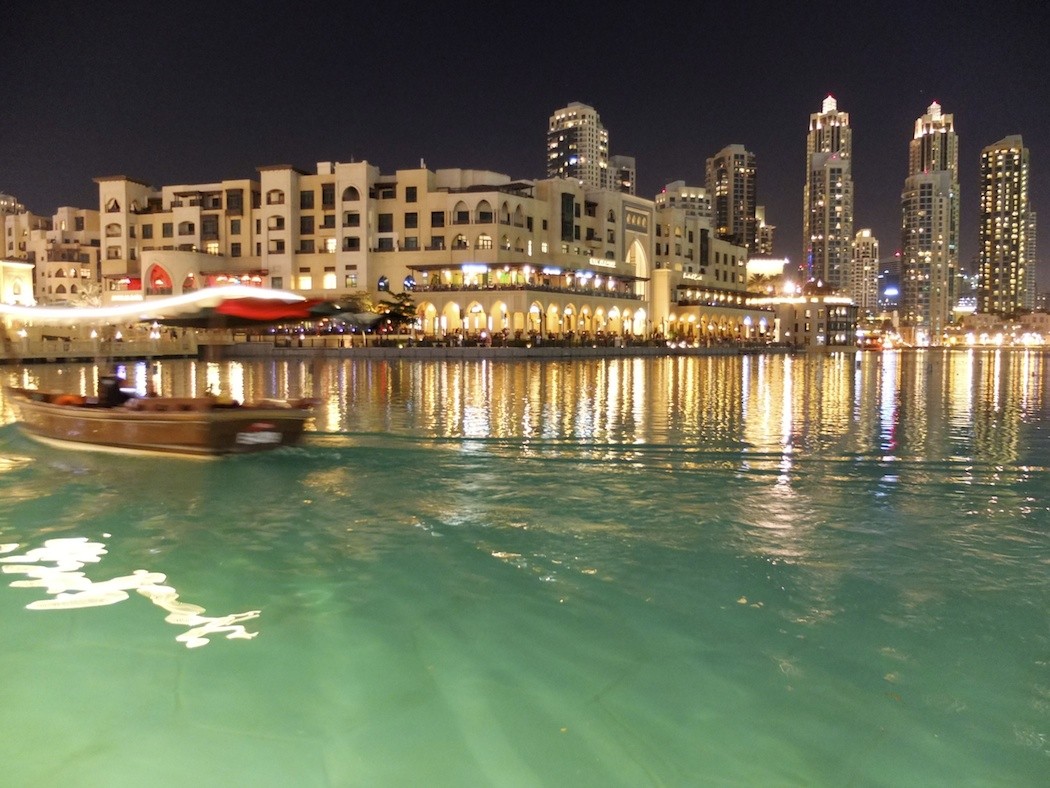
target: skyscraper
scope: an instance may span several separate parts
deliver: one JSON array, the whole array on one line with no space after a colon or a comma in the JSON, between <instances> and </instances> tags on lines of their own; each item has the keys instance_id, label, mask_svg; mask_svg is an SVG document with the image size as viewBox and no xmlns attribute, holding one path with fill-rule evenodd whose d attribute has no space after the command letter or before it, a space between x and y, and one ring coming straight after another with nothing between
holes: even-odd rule
<instances>
[{"instance_id":1,"label":"skyscraper","mask_svg":"<svg viewBox=\"0 0 1050 788\"><path fill-rule=\"evenodd\" d=\"M939 343L944 330L951 321L955 297L959 231L958 142L952 114L943 114L939 103L933 102L922 116L916 120L913 138L909 144L909 172L902 191L902 246L900 312L902 336L906 341L922 345Z\"/></svg>"},{"instance_id":2,"label":"skyscraper","mask_svg":"<svg viewBox=\"0 0 1050 788\"><path fill-rule=\"evenodd\" d=\"M859 316L874 315L878 310L879 248L879 242L870 229L861 229L856 235L852 245L852 254L848 279L850 296L857 305Z\"/></svg>"},{"instance_id":3,"label":"skyscraper","mask_svg":"<svg viewBox=\"0 0 1050 788\"><path fill-rule=\"evenodd\" d=\"M803 235L804 243L802 267L807 278L821 281L837 290L845 290L853 237L853 217L854 193L851 169L852 137L848 113L838 111L836 99L829 95L823 102L821 112L811 114L807 142L807 172L804 193Z\"/></svg>"},{"instance_id":4,"label":"skyscraper","mask_svg":"<svg viewBox=\"0 0 1050 788\"><path fill-rule=\"evenodd\" d=\"M750 255L756 252L757 221L756 216L756 166L754 154L746 150L743 145L735 144L725 147L714 156L706 160L706 187L711 198L716 235L740 246L746 246Z\"/></svg>"},{"instance_id":5,"label":"skyscraper","mask_svg":"<svg viewBox=\"0 0 1050 788\"><path fill-rule=\"evenodd\" d=\"M1026 263L1028 274L1026 278L1027 284L1024 307L1030 311L1036 309L1038 260L1036 243L1037 235L1037 215L1035 211L1030 211L1028 217Z\"/></svg>"},{"instance_id":6,"label":"skyscraper","mask_svg":"<svg viewBox=\"0 0 1050 788\"><path fill-rule=\"evenodd\" d=\"M588 188L597 189L607 188L609 157L609 136L594 108L578 102L571 102L568 106L559 109L550 117L547 138L547 177L560 177L578 179Z\"/></svg>"},{"instance_id":7,"label":"skyscraper","mask_svg":"<svg viewBox=\"0 0 1050 788\"><path fill-rule=\"evenodd\" d=\"M765 257L771 257L773 254L774 241L776 226L767 223L766 218L765 206L761 205L756 207L756 248L755 252L759 255Z\"/></svg>"},{"instance_id":8,"label":"skyscraper","mask_svg":"<svg viewBox=\"0 0 1050 788\"><path fill-rule=\"evenodd\" d=\"M1029 273L1027 261L1030 216L1028 187L1029 151L1024 147L1021 135L1011 135L983 149L981 156L981 202L978 251L979 259L979 284L977 310L981 312L1003 315L1013 315L1023 308Z\"/></svg>"}]
</instances>

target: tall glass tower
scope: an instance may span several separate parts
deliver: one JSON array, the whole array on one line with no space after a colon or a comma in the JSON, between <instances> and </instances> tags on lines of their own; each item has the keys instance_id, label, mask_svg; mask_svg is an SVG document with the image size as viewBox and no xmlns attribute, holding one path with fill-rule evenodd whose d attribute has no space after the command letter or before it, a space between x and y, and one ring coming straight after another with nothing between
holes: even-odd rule
<instances>
[{"instance_id":1,"label":"tall glass tower","mask_svg":"<svg viewBox=\"0 0 1050 788\"><path fill-rule=\"evenodd\" d=\"M902 242L900 308L901 333L906 342L921 345L940 344L944 329L951 323L958 266L959 214L958 139L954 129L953 115L943 113L940 105L935 101L916 122L913 138L909 144L909 172L902 191Z\"/></svg>"},{"instance_id":2,"label":"tall glass tower","mask_svg":"<svg viewBox=\"0 0 1050 788\"><path fill-rule=\"evenodd\" d=\"M804 195L803 234L804 243L802 267L805 278L821 281L837 290L846 290L853 240L853 220L854 194L851 168L852 136L848 113L838 111L836 99L829 95L823 102L821 112L811 114L807 142L807 170Z\"/></svg>"}]
</instances>

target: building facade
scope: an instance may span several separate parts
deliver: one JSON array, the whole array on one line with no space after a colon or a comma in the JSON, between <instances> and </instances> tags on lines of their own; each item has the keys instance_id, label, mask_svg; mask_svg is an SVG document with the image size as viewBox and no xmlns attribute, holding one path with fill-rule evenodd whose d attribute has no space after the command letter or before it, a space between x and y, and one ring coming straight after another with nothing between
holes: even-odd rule
<instances>
[{"instance_id":1,"label":"building facade","mask_svg":"<svg viewBox=\"0 0 1050 788\"><path fill-rule=\"evenodd\" d=\"M1039 282L1037 281L1038 275L1037 238L1037 215L1035 211L1029 211L1026 242L1027 246L1026 256L1028 276L1026 276L1026 290L1024 302L1024 308L1029 311L1035 310Z\"/></svg>"},{"instance_id":2,"label":"building facade","mask_svg":"<svg viewBox=\"0 0 1050 788\"><path fill-rule=\"evenodd\" d=\"M956 274L958 270L959 214L958 144L953 115L943 113L939 104L935 101L915 123L914 137L909 144L909 172L902 191L902 239L900 317L900 333L905 342L921 345L941 344L945 329L952 322L956 291Z\"/></svg>"},{"instance_id":3,"label":"building facade","mask_svg":"<svg viewBox=\"0 0 1050 788\"><path fill-rule=\"evenodd\" d=\"M1005 316L1016 314L1024 309L1030 273L1028 265L1028 229L1030 218L1029 191L1029 152L1019 135L1012 135L982 149L980 175L981 193L978 253L979 281L977 311Z\"/></svg>"},{"instance_id":4,"label":"building facade","mask_svg":"<svg viewBox=\"0 0 1050 788\"><path fill-rule=\"evenodd\" d=\"M714 156L706 160L706 188L711 197L715 231L718 237L747 249L749 254L756 252L757 226L757 172L755 155L742 145L734 144L725 147Z\"/></svg>"},{"instance_id":5,"label":"building facade","mask_svg":"<svg viewBox=\"0 0 1050 788\"><path fill-rule=\"evenodd\" d=\"M607 172L606 188L632 195L636 194L636 157L620 155L610 155L609 160L609 166Z\"/></svg>"},{"instance_id":6,"label":"building facade","mask_svg":"<svg viewBox=\"0 0 1050 788\"><path fill-rule=\"evenodd\" d=\"M851 260L848 278L848 293L858 308L859 315L863 317L873 316L879 311L878 296L879 268L879 242L870 229L865 228L858 231L853 242Z\"/></svg>"},{"instance_id":7,"label":"building facade","mask_svg":"<svg viewBox=\"0 0 1050 788\"><path fill-rule=\"evenodd\" d=\"M756 220L757 224L756 233L756 245L755 254L764 257L772 257L774 253L773 251L776 226L771 224L767 223L765 206L761 205L756 207Z\"/></svg>"},{"instance_id":8,"label":"building facade","mask_svg":"<svg viewBox=\"0 0 1050 788\"><path fill-rule=\"evenodd\" d=\"M588 188L595 189L606 188L609 177L609 133L602 124L598 112L591 106L577 102L572 102L565 107L557 110L549 118L547 137L547 178L566 178L579 180Z\"/></svg>"},{"instance_id":9,"label":"building facade","mask_svg":"<svg viewBox=\"0 0 1050 788\"><path fill-rule=\"evenodd\" d=\"M852 156L852 133L849 123L849 113L838 111L836 99L829 95L823 102L821 112L811 114L807 139L807 165L803 199L803 259L799 267L805 279L825 283L835 290L844 291L846 287L853 237L854 188L851 168Z\"/></svg>"}]
</instances>

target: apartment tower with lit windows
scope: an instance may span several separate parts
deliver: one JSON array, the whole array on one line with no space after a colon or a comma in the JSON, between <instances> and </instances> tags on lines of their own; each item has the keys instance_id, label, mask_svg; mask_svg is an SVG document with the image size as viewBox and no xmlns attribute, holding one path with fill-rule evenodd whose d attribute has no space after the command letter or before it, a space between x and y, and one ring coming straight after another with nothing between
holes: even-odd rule
<instances>
[{"instance_id":1,"label":"apartment tower with lit windows","mask_svg":"<svg viewBox=\"0 0 1050 788\"><path fill-rule=\"evenodd\" d=\"M716 234L721 238L739 246L746 246L749 255L756 253L757 241L756 159L754 153L747 151L743 145L735 144L725 147L714 156L706 160L706 187L711 199Z\"/></svg>"},{"instance_id":2,"label":"apartment tower with lit windows","mask_svg":"<svg viewBox=\"0 0 1050 788\"><path fill-rule=\"evenodd\" d=\"M858 314L862 316L872 316L878 312L879 243L871 229L866 228L858 231L852 245L851 265L849 275L849 289L851 297L858 308Z\"/></svg>"},{"instance_id":3,"label":"apartment tower with lit windows","mask_svg":"<svg viewBox=\"0 0 1050 788\"><path fill-rule=\"evenodd\" d=\"M571 178L580 181L586 188L601 189L607 186L609 166L609 133L602 124L598 113L593 107L577 102L572 102L565 107L557 110L550 116L547 137L547 177Z\"/></svg>"},{"instance_id":4,"label":"apartment tower with lit windows","mask_svg":"<svg viewBox=\"0 0 1050 788\"><path fill-rule=\"evenodd\" d=\"M849 123L849 113L838 111L836 98L828 95L823 102L821 112L811 114L807 142L807 167L804 194L803 232L804 246L801 267L806 279L821 281L835 290L846 290L853 239L853 218L854 192L851 168L852 146L852 133Z\"/></svg>"},{"instance_id":5,"label":"apartment tower with lit windows","mask_svg":"<svg viewBox=\"0 0 1050 788\"><path fill-rule=\"evenodd\" d=\"M958 143L952 114L944 114L938 102L933 102L915 124L913 138L909 144L909 172L902 191L902 241L900 307L901 334L905 341L919 345L940 344L944 329L950 324L956 295L956 276L958 267L959 215Z\"/></svg>"},{"instance_id":6,"label":"apartment tower with lit windows","mask_svg":"<svg viewBox=\"0 0 1050 788\"><path fill-rule=\"evenodd\" d=\"M981 199L978 253L979 280L977 306L978 312L1007 316L1014 315L1024 308L1029 272L1027 255L1029 251L1028 234L1031 221L1029 201L1029 150L1025 148L1020 135L1011 135L983 149L981 155Z\"/></svg>"}]
</instances>

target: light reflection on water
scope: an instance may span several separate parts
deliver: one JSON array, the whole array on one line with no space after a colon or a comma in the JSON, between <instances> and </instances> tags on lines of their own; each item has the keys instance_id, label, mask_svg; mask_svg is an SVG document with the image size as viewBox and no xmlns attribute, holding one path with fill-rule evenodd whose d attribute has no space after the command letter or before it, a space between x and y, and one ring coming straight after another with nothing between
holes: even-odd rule
<instances>
[{"instance_id":1,"label":"light reflection on water","mask_svg":"<svg viewBox=\"0 0 1050 788\"><path fill-rule=\"evenodd\" d=\"M142 568L177 580L180 593L207 609L261 611L249 642L215 639L187 661L171 633L136 605L29 615L30 589L0 587L0 617L9 633L0 668L20 680L0 683L0 758L23 784L120 783L147 754L157 784L182 784L188 767L221 775L228 754L255 766L237 778L270 784L1041 784L1050 750L1050 681L1046 583L1050 448L1046 357L1028 352L927 352L854 355L549 362L369 362L349 360L158 365L162 389L178 395L217 389L240 398L314 396L322 402L303 447L209 464L72 455L32 445L9 425L0 429L0 542L24 552L56 538L105 542L107 577L127 578ZM37 366L8 376L43 387L89 387L95 368ZM139 722L128 724L113 695L141 703ZM53 759L56 738L33 735L56 726L66 739Z\"/></svg>"}]
</instances>

